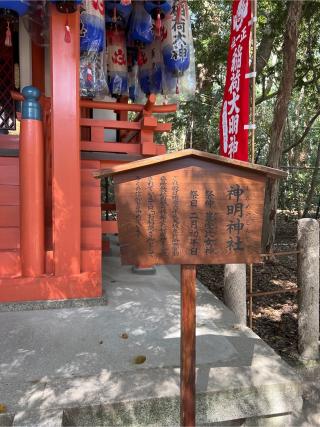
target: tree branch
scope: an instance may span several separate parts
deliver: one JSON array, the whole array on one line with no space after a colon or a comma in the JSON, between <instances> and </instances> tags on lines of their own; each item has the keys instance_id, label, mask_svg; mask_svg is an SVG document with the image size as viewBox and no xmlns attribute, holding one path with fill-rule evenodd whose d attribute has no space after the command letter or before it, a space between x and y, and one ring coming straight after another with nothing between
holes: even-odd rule
<instances>
[{"instance_id":1,"label":"tree branch","mask_svg":"<svg viewBox=\"0 0 320 427\"><path fill-rule=\"evenodd\" d=\"M278 95L278 91L274 91L276 92L273 92L267 95L263 96L262 96L256 100L256 105L258 105L265 101L270 99Z\"/></svg>"},{"instance_id":2,"label":"tree branch","mask_svg":"<svg viewBox=\"0 0 320 427\"><path fill-rule=\"evenodd\" d=\"M282 153L285 154L289 152L292 148L294 148L302 143L304 143L303 142L310 131L315 121L320 115L320 107L310 120L303 133L299 139L288 147L284 149Z\"/></svg>"},{"instance_id":3,"label":"tree branch","mask_svg":"<svg viewBox=\"0 0 320 427\"><path fill-rule=\"evenodd\" d=\"M275 32L269 27L267 27L262 37L261 41L257 50L257 58L256 69L257 75L260 75L263 70L268 63L272 50L275 37Z\"/></svg>"}]
</instances>

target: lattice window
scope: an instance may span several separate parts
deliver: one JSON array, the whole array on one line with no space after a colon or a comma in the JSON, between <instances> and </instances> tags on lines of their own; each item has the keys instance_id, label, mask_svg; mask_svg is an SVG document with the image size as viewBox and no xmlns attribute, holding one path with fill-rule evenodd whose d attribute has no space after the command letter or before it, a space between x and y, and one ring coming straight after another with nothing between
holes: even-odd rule
<instances>
[{"instance_id":1,"label":"lattice window","mask_svg":"<svg viewBox=\"0 0 320 427\"><path fill-rule=\"evenodd\" d=\"M11 98L10 94L10 90L14 90L14 72L13 51L13 47L4 47L4 39L6 23L2 21L0 24L0 130L16 130L15 110L15 106L14 102Z\"/></svg>"}]
</instances>

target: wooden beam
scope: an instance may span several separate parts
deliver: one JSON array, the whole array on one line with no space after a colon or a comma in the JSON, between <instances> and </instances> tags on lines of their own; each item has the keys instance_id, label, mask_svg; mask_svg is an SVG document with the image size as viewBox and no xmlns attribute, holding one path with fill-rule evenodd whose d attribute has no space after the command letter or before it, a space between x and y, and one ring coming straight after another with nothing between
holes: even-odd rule
<instances>
[{"instance_id":1,"label":"wooden beam","mask_svg":"<svg viewBox=\"0 0 320 427\"><path fill-rule=\"evenodd\" d=\"M80 172L80 144L79 67L80 49L79 45L80 35L80 22L79 9L74 13L69 14L69 25L71 29L71 43L66 43L64 39L66 18L65 14L58 12L55 5L51 5L51 83L52 105L52 171L53 175L52 179L53 189L52 199L53 207L53 235L54 257L54 273L58 275L75 274L80 273Z\"/></svg>"},{"instance_id":2,"label":"wooden beam","mask_svg":"<svg viewBox=\"0 0 320 427\"><path fill-rule=\"evenodd\" d=\"M85 141L81 141L81 150L84 151L105 152L116 153L141 154L141 148L140 144L124 143L119 143L117 142L113 143L105 142L107 143Z\"/></svg>"},{"instance_id":3,"label":"wooden beam","mask_svg":"<svg viewBox=\"0 0 320 427\"><path fill-rule=\"evenodd\" d=\"M19 149L19 136L17 135L1 135L0 133L0 149L15 149L15 150Z\"/></svg>"},{"instance_id":4,"label":"wooden beam","mask_svg":"<svg viewBox=\"0 0 320 427\"><path fill-rule=\"evenodd\" d=\"M117 234L118 232L118 222L116 221L102 221L102 233L113 234Z\"/></svg>"},{"instance_id":5,"label":"wooden beam","mask_svg":"<svg viewBox=\"0 0 320 427\"><path fill-rule=\"evenodd\" d=\"M145 109L145 105L139 104L123 104L115 102L92 101L90 100L80 99L80 105L81 107L101 109L111 110L118 111L126 111L141 112ZM177 104L169 104L167 105L154 105L152 109L152 113L164 113L162 114L168 113L177 112Z\"/></svg>"},{"instance_id":6,"label":"wooden beam","mask_svg":"<svg viewBox=\"0 0 320 427\"><path fill-rule=\"evenodd\" d=\"M122 121L128 121L128 110L123 110L125 111L119 111L117 115L117 120ZM123 137L125 136L126 132L125 130L118 130L118 134L117 139L120 139L118 140L123 141ZM120 96L119 102L123 104L128 104L128 100L130 99L126 96L122 96L121 98Z\"/></svg>"},{"instance_id":7,"label":"wooden beam","mask_svg":"<svg viewBox=\"0 0 320 427\"><path fill-rule=\"evenodd\" d=\"M141 130L141 122L134 122L115 120L103 120L91 119L82 118L80 121L80 126L99 128L98 127L109 129ZM154 130L156 132L170 132L173 124L167 123L158 123Z\"/></svg>"},{"instance_id":8,"label":"wooden beam","mask_svg":"<svg viewBox=\"0 0 320 427\"><path fill-rule=\"evenodd\" d=\"M136 130L140 130L141 126L140 123L126 121L116 120L104 120L90 119L86 119L82 118L80 121L80 126L99 127L105 128L108 129L114 129L118 130L119 129Z\"/></svg>"},{"instance_id":9,"label":"wooden beam","mask_svg":"<svg viewBox=\"0 0 320 427\"><path fill-rule=\"evenodd\" d=\"M238 160L231 159L213 154L192 149L188 149L177 152L164 154L160 157L152 157L140 160L137 162L130 163L113 167L114 168L99 171L95 176L98 177L113 175L126 171L132 170L160 163L174 160L190 156L200 159L219 164L258 173L273 179L277 179L283 177L287 177L287 172L264 166L250 163Z\"/></svg>"}]
</instances>

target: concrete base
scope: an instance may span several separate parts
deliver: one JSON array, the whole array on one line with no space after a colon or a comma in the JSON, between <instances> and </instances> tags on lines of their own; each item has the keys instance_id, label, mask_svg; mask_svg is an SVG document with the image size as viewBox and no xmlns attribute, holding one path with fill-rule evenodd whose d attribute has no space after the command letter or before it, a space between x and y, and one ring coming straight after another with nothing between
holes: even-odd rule
<instances>
[{"instance_id":1,"label":"concrete base","mask_svg":"<svg viewBox=\"0 0 320 427\"><path fill-rule=\"evenodd\" d=\"M15 414L14 425L170 425L179 425L180 307L179 267L158 267L156 276L134 276L130 267L121 267L119 258L106 258L104 269L108 301L107 306L21 312L0 313L1 350L0 355L0 401L7 406L8 412ZM199 425L255 417L286 414L301 407L301 389L297 378L279 356L249 329L236 327L234 315L202 285L198 283L197 304L197 421ZM135 358L140 355L147 357L143 364L135 364Z\"/></svg>"},{"instance_id":2,"label":"concrete base","mask_svg":"<svg viewBox=\"0 0 320 427\"><path fill-rule=\"evenodd\" d=\"M142 275L155 275L156 273L156 268L154 266L150 267L143 268L141 267L137 267L133 266L132 268L132 272L135 274Z\"/></svg>"},{"instance_id":3,"label":"concrete base","mask_svg":"<svg viewBox=\"0 0 320 427\"><path fill-rule=\"evenodd\" d=\"M55 309L70 308L91 307L98 306L103 306L107 304L107 299L104 294L101 298L91 298L75 299L63 300L41 301L33 301L25 302L17 303L19 302L11 303L0 303L0 312L15 311L41 310Z\"/></svg>"}]
</instances>

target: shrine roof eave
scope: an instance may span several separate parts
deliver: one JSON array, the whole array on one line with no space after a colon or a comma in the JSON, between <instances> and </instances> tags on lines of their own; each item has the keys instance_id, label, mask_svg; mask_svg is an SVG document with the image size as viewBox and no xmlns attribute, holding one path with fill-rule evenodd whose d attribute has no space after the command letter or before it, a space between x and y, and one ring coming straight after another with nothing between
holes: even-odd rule
<instances>
[{"instance_id":1,"label":"shrine roof eave","mask_svg":"<svg viewBox=\"0 0 320 427\"><path fill-rule=\"evenodd\" d=\"M187 149L180 151L143 159L105 169L101 169L93 173L96 178L100 178L108 176L111 176L162 163L180 159L187 157L192 157L204 160L205 161L227 166L239 169L243 169L267 176L269 178L275 179L288 176L287 172L281 170L268 167L243 161L231 159L221 156L193 149Z\"/></svg>"}]
</instances>

